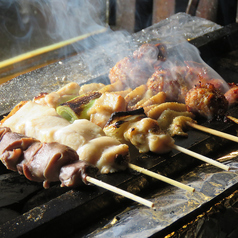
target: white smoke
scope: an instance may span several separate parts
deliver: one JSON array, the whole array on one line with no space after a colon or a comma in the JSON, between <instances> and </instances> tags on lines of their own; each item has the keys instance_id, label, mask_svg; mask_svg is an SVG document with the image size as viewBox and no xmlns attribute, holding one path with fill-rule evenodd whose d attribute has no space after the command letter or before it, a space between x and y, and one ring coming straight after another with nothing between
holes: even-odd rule
<instances>
[{"instance_id":1,"label":"white smoke","mask_svg":"<svg viewBox=\"0 0 238 238\"><path fill-rule=\"evenodd\" d=\"M0 3L0 28L1 36L6 44L7 48L12 50L12 54L16 55L35 48L40 47L72 38L87 33L93 32L105 27L106 7L106 1L104 0L91 1L85 0L2 0ZM8 51L7 57L11 56Z\"/></svg>"}]
</instances>

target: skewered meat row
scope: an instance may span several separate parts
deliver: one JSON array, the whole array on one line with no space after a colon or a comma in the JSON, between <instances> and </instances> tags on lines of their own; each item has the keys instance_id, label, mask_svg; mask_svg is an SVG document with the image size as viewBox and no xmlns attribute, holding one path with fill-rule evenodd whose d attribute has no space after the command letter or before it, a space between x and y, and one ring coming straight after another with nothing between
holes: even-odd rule
<instances>
[{"instance_id":1,"label":"skewered meat row","mask_svg":"<svg viewBox=\"0 0 238 238\"><path fill-rule=\"evenodd\" d=\"M68 131L70 131L78 124L77 120L71 125L67 122L62 120L58 115L55 115L55 110L46 109L50 112L49 114L47 111L46 116L35 118L31 118L32 115L28 115L30 119L27 119L26 128L27 131L23 133L29 134L32 136L36 135L42 141L47 141L51 138L50 140L57 141L65 144L72 147L73 149L77 150L78 153L82 153L86 159L85 153L81 152L83 151L82 147L85 148L85 151L89 150L88 147L91 146L91 148L98 148L93 145L93 141L96 145L103 140L98 140L96 135L96 138L90 138L90 144L86 139L82 144L82 141L79 142L79 146L73 142L74 143L68 142L73 139L68 140L68 135ZM95 120L92 122L96 123L99 122L100 127L104 127L105 123L113 111L125 111L126 104L121 96L116 94L111 94L103 93L99 99L97 99L95 103L89 109L90 114L94 116ZM151 135L150 131L153 130L158 133L153 125L155 125L154 121L150 120L150 123L148 123L149 119L145 118L140 120L140 123L134 124L132 126L126 127L124 139L127 138L128 141L133 142L139 149L138 145L140 144L139 139L146 137L144 148L138 150L143 151L148 151L148 149L157 153L160 153L158 149L149 144L154 140L155 137ZM145 54L147 47L143 47L142 53L135 53L136 58L142 59L150 63L155 61L153 59L153 56L151 61L149 57ZM98 165L101 171L104 171L104 173L116 170L115 168L110 169L106 165L106 167L100 163ZM122 150L121 156L111 156L114 158L126 157L127 152L126 151L126 146L122 147L120 144L121 152ZM115 100L111 100L112 96L111 95L120 97L119 103L114 105L119 105L118 109L113 108ZM150 95L153 90L148 88L144 86L146 89L144 94ZM144 103L144 96L142 99L136 102L137 106L144 105L140 102L143 101ZM135 130L138 131L140 136L134 132L136 127L141 129ZM74 139L75 137L76 141L79 140L76 132ZM109 157L112 153L106 152L104 151ZM109 143L105 137L105 145ZM19 111L23 111L21 114L25 114L21 107ZM104 106L110 104L111 102L111 106L107 107ZM150 110L145 112L150 115ZM164 95L163 92L159 92L162 96ZM146 128L141 130L142 126L142 125ZM35 108L35 112L39 111ZM146 125L150 124L150 128ZM94 154L91 154L92 159ZM100 91L101 90L104 89L100 87ZM106 96L104 95L110 95L110 97ZM19 123L15 121L16 125ZM119 145L115 142L117 147ZM107 112L105 117L105 111ZM99 101L101 97L101 102ZM121 104L123 106L120 108ZM5 121L10 121L8 119ZM63 139L61 138L67 138L67 139ZM52 116L50 113L53 113ZM102 119L102 122L99 120ZM152 46L148 46L149 48ZM154 109L151 111L155 111ZM131 130L127 129L130 128ZM107 109L110 108L110 110Z\"/></svg>"},{"instance_id":2,"label":"skewered meat row","mask_svg":"<svg viewBox=\"0 0 238 238\"><path fill-rule=\"evenodd\" d=\"M151 151L155 153L160 153L160 154L169 152L171 149L171 145L173 145L174 141L170 135L161 130L159 125L157 121L147 117L144 113L143 108L137 110L129 112L125 112L113 113L110 119L105 126L103 130L104 130L105 134L120 141L122 143L126 143L130 142L133 145L138 149L140 153L145 153Z\"/></svg>"},{"instance_id":3,"label":"skewered meat row","mask_svg":"<svg viewBox=\"0 0 238 238\"><path fill-rule=\"evenodd\" d=\"M10 117L3 122L3 126L9 126L12 130L38 139L45 142L51 142L55 141L66 145L76 150L81 159L89 162L97 166L101 173L116 172L114 171L125 169L129 160L129 148L127 144L132 144L138 148L140 152L146 152L151 151L155 153L164 153L170 151L170 144L173 143L173 139L168 135L160 130L157 120L147 118L145 114L137 116L135 120L129 119L127 121L123 126L124 134L126 136L126 140L124 140L113 137L105 132L102 128L91 122L85 119L80 119L76 120L72 123L61 117L56 113L55 109L29 101ZM160 144L167 145L163 148Z\"/></svg>"},{"instance_id":4,"label":"skewered meat row","mask_svg":"<svg viewBox=\"0 0 238 238\"><path fill-rule=\"evenodd\" d=\"M29 100L28 102L17 111L3 122L2 126L10 127L12 131L23 134L27 136L35 138L43 142L57 142L65 145L77 151L80 158L80 160L87 161L97 167L101 173L107 173L114 172L118 170L122 170L127 168L127 164L129 160L129 149L128 145L122 144L117 140L112 138L107 137L101 128L93 123L85 119L76 120L72 123L58 115L54 108L38 104Z\"/></svg>"},{"instance_id":5,"label":"skewered meat row","mask_svg":"<svg viewBox=\"0 0 238 238\"><path fill-rule=\"evenodd\" d=\"M114 112L129 112L138 109L143 108L146 115L151 118L157 120L164 110L168 110L186 112L186 105L181 103L165 102L166 96L164 92L160 92L154 95L147 89L146 85L142 85L125 94L125 98L122 96L124 91L113 91L119 88L115 85L99 86L100 90L98 91L89 91L89 83L84 91L86 93L77 97L58 106L56 110L58 114L72 123L75 120L84 118L88 119L95 124L103 128L106 124ZM181 135L185 136L187 135L183 130L186 124L184 122L187 120L191 121L192 113L188 113L187 116L183 115L184 117L174 121L169 130L166 128L162 128L165 130L171 135ZM93 88L97 88L94 82ZM182 116L177 114L177 115L173 117ZM153 122L151 126L155 123Z\"/></svg>"},{"instance_id":6,"label":"skewered meat row","mask_svg":"<svg viewBox=\"0 0 238 238\"><path fill-rule=\"evenodd\" d=\"M199 84L205 85L208 83L213 85L216 89L221 91L225 96L230 106L238 101L236 95L237 87L232 88L211 68L202 61L195 47L188 43L184 44L189 44L189 48L194 47L187 52L191 55L192 49L195 54L197 53L194 58L197 62L191 60L191 56L186 60L186 54L182 54L183 46L179 47L175 47L176 54L172 51L174 53L167 52L162 61L160 60L149 65L154 68L154 69L149 72L154 72L148 77L142 77L143 81L139 76L138 85L136 77L134 79L134 88L136 87L146 85L146 89L153 95L163 91L166 95L166 101L180 102L185 103L186 94L191 90L194 97ZM133 78L130 74L131 70L135 76L137 73L137 67L131 66L131 63L128 63L128 59L124 58L114 66L109 73L109 78L112 83L119 81L124 83L125 79L132 80ZM214 118L221 112L220 107L217 112L213 107L210 112L214 111L214 115L208 114L204 110L211 105L207 105L196 111L196 115L201 112L200 116L208 117L209 119ZM147 50L149 55L151 45L150 47L146 44L140 47L134 52L133 56L138 54L141 50L145 55ZM137 57L132 57L136 65L141 64L143 69L143 61L139 61ZM225 101L221 104L224 106L223 110L227 109ZM133 101L137 100L138 97L134 97ZM203 105L207 102L203 99ZM127 71L127 78L125 75ZM164 50L166 52L165 47Z\"/></svg>"},{"instance_id":7,"label":"skewered meat row","mask_svg":"<svg viewBox=\"0 0 238 238\"><path fill-rule=\"evenodd\" d=\"M165 46L161 44L156 45L148 44L143 44L132 55L125 58L120 61L113 67L109 73L109 78L112 84L106 86L102 84L85 85L79 89L79 96L90 91L97 91L103 94L106 92L124 92L120 95L125 98L127 110L134 110L140 107L146 107L145 102L156 95L162 100L160 103L169 101L185 103L186 94L191 90L192 94L195 98L195 92L200 87L196 85L212 84L216 89L221 91L225 96L230 106L237 102L237 86L233 84L228 85L217 73L202 61L199 54L194 56L198 62L188 59L179 56L180 50L178 46L175 50L178 54L176 57L174 54L168 53ZM65 97L77 94L74 90L78 87L70 85L69 89L60 90L47 96L45 102L56 101L58 103L47 103L47 105L52 105L55 107L64 101L58 98L64 91L67 92ZM113 111L108 112L108 107L101 111L107 111L106 116L94 109L93 122L103 127ZM215 118L220 113L220 109L216 112L213 107L210 112L214 111L214 115L207 115L207 112L202 111L211 105L207 105L196 110L196 114L201 112L200 116L208 117L208 119ZM196 52L194 49L190 49L189 54L193 51ZM203 99L203 105L207 102ZM44 101L36 100L38 103ZM224 105L224 110L226 110L225 102ZM120 109L116 109L115 111L120 111ZM193 47L188 43L190 48ZM129 94L125 95L126 91ZM99 106L102 107L102 102Z\"/></svg>"},{"instance_id":8,"label":"skewered meat row","mask_svg":"<svg viewBox=\"0 0 238 238\"><path fill-rule=\"evenodd\" d=\"M49 107L56 107L60 104L64 102L74 98L79 95L80 86L76 83L74 82L72 82L65 85L65 86L61 88L57 91L49 93L43 93L34 98L34 101L39 103L39 104L51 106Z\"/></svg>"},{"instance_id":9,"label":"skewered meat row","mask_svg":"<svg viewBox=\"0 0 238 238\"><path fill-rule=\"evenodd\" d=\"M10 128L6 127L0 127L0 159L5 166L10 170L17 171L31 181L43 182L44 188L48 188L51 182L61 181L61 186L66 186L70 187L74 186L78 186L83 183L87 184L86 177L88 175L95 177L99 170L94 166L84 161L80 161L76 151L65 145L57 143L58 142L43 143L31 137L28 137L20 133L12 132Z\"/></svg>"}]
</instances>

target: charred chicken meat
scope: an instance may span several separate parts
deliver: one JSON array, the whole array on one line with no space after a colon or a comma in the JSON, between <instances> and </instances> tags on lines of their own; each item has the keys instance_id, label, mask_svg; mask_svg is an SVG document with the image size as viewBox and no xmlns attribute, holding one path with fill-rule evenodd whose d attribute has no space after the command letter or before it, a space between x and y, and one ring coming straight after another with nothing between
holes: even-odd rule
<instances>
[{"instance_id":1,"label":"charred chicken meat","mask_svg":"<svg viewBox=\"0 0 238 238\"><path fill-rule=\"evenodd\" d=\"M186 94L185 101L187 108L188 111L198 116L206 117L209 121L215 118L224 118L227 112L228 108L228 102L226 98L223 93L219 90L215 88L213 84L207 83L204 85L200 83L193 88Z\"/></svg>"}]
</instances>

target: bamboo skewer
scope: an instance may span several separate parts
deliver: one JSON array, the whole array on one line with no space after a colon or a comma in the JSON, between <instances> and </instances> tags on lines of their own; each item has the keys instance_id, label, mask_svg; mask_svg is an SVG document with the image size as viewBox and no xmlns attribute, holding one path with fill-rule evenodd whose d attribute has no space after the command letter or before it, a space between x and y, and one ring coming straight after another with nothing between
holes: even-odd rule
<instances>
[{"instance_id":1,"label":"bamboo skewer","mask_svg":"<svg viewBox=\"0 0 238 238\"><path fill-rule=\"evenodd\" d=\"M70 39L53 44L30 51L6 60L0 62L0 68L1 68L17 63L30 58L58 49L63 47L74 43L78 41L83 40L87 38L96 34L105 32L107 29L108 28L103 28L95 32L89 33L75 37Z\"/></svg>"},{"instance_id":2,"label":"bamboo skewer","mask_svg":"<svg viewBox=\"0 0 238 238\"><path fill-rule=\"evenodd\" d=\"M154 208L154 203L150 201L140 197L131 193L116 187L106 183L102 181L89 176L87 176L86 179L88 182L103 188L110 191L118 194L128 198L141 204L151 208Z\"/></svg>"},{"instance_id":3,"label":"bamboo skewer","mask_svg":"<svg viewBox=\"0 0 238 238\"><path fill-rule=\"evenodd\" d=\"M228 119L229 117L229 119L237 124L238 124L238 119L234 117L230 116L227 116Z\"/></svg>"},{"instance_id":4,"label":"bamboo skewer","mask_svg":"<svg viewBox=\"0 0 238 238\"><path fill-rule=\"evenodd\" d=\"M217 136L230 140L236 142L238 142L238 137L236 136L235 136L222 132L209 128L199 125L195 123L187 122L188 125L193 128L209 133L214 135Z\"/></svg>"},{"instance_id":5,"label":"bamboo skewer","mask_svg":"<svg viewBox=\"0 0 238 238\"><path fill-rule=\"evenodd\" d=\"M129 163L128 167L136 171L152 177L167 183L180 188L186 190L190 192L194 192L195 190L194 188L179 182L172 179L171 179L159 174L146 169L135 165L130 163Z\"/></svg>"},{"instance_id":6,"label":"bamboo skewer","mask_svg":"<svg viewBox=\"0 0 238 238\"><path fill-rule=\"evenodd\" d=\"M207 157L197 153L189 150L180 146L176 145L173 145L172 148L177 150L181 152L196 158L201 160L205 162L220 168L224 170L229 171L230 169L230 167L219 162L215 160L211 159Z\"/></svg>"}]
</instances>

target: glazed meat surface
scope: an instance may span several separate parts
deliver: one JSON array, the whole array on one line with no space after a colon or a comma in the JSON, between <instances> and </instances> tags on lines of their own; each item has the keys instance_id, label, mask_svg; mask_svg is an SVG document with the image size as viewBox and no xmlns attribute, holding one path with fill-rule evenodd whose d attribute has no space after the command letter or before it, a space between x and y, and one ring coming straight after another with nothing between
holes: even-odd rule
<instances>
[{"instance_id":1,"label":"glazed meat surface","mask_svg":"<svg viewBox=\"0 0 238 238\"><path fill-rule=\"evenodd\" d=\"M165 92L166 94L166 101L184 102L184 98L190 87L190 85L186 81L182 75L177 72L173 71L166 69L168 70L159 70L155 71L153 75L148 79L147 83L148 89L151 89L154 93L155 94L159 92Z\"/></svg>"},{"instance_id":2,"label":"glazed meat surface","mask_svg":"<svg viewBox=\"0 0 238 238\"><path fill-rule=\"evenodd\" d=\"M187 108L188 111L193 113L196 115L204 117L210 120L218 118L223 118L225 115L228 109L228 102L223 93L219 90L215 88L213 84L208 83L204 85L200 84L197 85L193 88L186 94L185 101Z\"/></svg>"},{"instance_id":3,"label":"glazed meat surface","mask_svg":"<svg viewBox=\"0 0 238 238\"><path fill-rule=\"evenodd\" d=\"M237 104L238 102L238 85L234 83L231 83L230 85L229 83L230 89L224 94L229 104L229 106L232 106Z\"/></svg>"}]
</instances>

